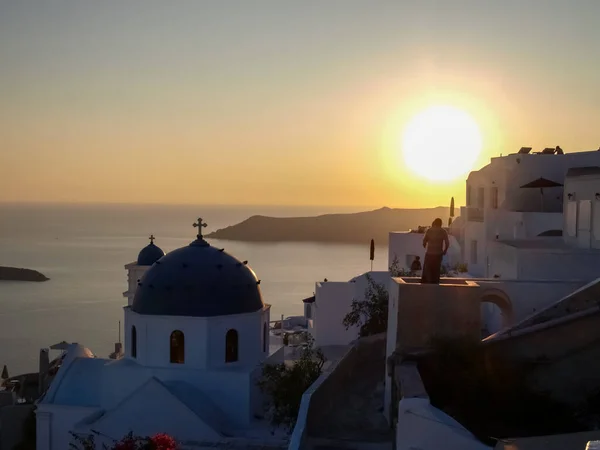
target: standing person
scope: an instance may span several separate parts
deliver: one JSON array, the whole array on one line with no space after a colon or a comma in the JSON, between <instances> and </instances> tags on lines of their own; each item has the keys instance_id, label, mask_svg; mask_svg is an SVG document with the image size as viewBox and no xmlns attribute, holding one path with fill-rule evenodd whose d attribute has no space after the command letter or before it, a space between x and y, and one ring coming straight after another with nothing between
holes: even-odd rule
<instances>
[{"instance_id":1,"label":"standing person","mask_svg":"<svg viewBox=\"0 0 600 450\"><path fill-rule=\"evenodd\" d=\"M446 230L442 228L442 219L436 218L433 222L431 227L426 232L423 241L423 245L426 249L422 274L421 283L434 284L439 284L440 280L441 263L444 255L446 254L449 247L449 239Z\"/></svg>"}]
</instances>

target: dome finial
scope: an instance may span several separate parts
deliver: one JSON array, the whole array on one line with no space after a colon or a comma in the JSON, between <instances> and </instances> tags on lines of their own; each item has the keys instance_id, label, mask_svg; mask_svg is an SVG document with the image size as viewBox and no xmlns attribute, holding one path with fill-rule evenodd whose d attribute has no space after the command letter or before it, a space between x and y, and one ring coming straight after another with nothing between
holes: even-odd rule
<instances>
[{"instance_id":1,"label":"dome finial","mask_svg":"<svg viewBox=\"0 0 600 450\"><path fill-rule=\"evenodd\" d=\"M153 244L154 244L154 240L156 239L152 233L149 238L150 239L150 243Z\"/></svg>"},{"instance_id":2,"label":"dome finial","mask_svg":"<svg viewBox=\"0 0 600 450\"><path fill-rule=\"evenodd\" d=\"M202 232L202 228L207 226L207 223L203 222L203 220L202 218L198 218L198 221L192 225L196 228L198 228L198 232L197 237L200 241L201 240L203 239Z\"/></svg>"}]
</instances>

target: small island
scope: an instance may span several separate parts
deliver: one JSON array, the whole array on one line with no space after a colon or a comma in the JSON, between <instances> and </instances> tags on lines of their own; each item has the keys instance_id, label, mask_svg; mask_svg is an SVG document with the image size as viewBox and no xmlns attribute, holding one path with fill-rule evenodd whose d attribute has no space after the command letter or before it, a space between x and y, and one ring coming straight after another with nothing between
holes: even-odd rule
<instances>
[{"instance_id":1,"label":"small island","mask_svg":"<svg viewBox=\"0 0 600 450\"><path fill-rule=\"evenodd\" d=\"M30 269L10 267L0 266L0 281L22 281L41 282L49 280L49 278L37 271Z\"/></svg>"},{"instance_id":2,"label":"small island","mask_svg":"<svg viewBox=\"0 0 600 450\"><path fill-rule=\"evenodd\" d=\"M447 219L450 209L445 207L414 209L397 209L384 207L377 210L343 214L329 214L311 217L279 217L253 216L238 224L214 231L204 237L215 239L257 242L313 242L346 243L356 244L368 242L373 239L379 244L387 244L390 231L402 231L410 229L415 229L420 225L428 225L436 218Z\"/></svg>"}]
</instances>

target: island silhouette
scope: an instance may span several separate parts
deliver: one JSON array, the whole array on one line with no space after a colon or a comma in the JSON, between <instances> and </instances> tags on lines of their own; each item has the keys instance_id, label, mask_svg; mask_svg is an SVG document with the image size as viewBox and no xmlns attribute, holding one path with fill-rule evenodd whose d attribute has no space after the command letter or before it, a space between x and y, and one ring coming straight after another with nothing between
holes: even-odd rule
<instances>
[{"instance_id":1,"label":"island silhouette","mask_svg":"<svg viewBox=\"0 0 600 450\"><path fill-rule=\"evenodd\" d=\"M318 242L341 243L363 243L373 239L379 244L387 244L390 231L406 231L410 229L416 229L421 225L430 225L435 218L447 218L450 211L448 207L441 207L414 209L405 209L384 207L376 210L354 213L330 214L308 217L273 217L258 215L253 216L237 224L217 230L204 237L213 239L258 242Z\"/></svg>"},{"instance_id":2,"label":"island silhouette","mask_svg":"<svg viewBox=\"0 0 600 450\"><path fill-rule=\"evenodd\" d=\"M44 275L36 270L21 268L12 267L0 266L0 281L23 281L42 282L50 279Z\"/></svg>"}]
</instances>

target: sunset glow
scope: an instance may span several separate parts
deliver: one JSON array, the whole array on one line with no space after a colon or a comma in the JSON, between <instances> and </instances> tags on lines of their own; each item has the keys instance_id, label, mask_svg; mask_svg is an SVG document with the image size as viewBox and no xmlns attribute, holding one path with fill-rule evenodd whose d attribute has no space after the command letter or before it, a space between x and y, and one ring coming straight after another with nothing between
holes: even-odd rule
<instances>
[{"instance_id":1,"label":"sunset glow","mask_svg":"<svg viewBox=\"0 0 600 450\"><path fill-rule=\"evenodd\" d=\"M99 2L0 2L0 98L0 202L256 205L392 206L413 208L446 204L452 194L458 203L464 202L464 175L471 169L481 168L492 158L528 146L539 149L560 144L568 152L595 149L600 145L596 124L600 121L597 93L600 59L594 57L600 2L571 5L534 0L514 3L461 0L459 8L452 2L379 2L376 7L360 1L259 2L166 2L158 0L105 1ZM449 105L441 110L424 112L435 105Z\"/></svg>"},{"instance_id":2,"label":"sunset glow","mask_svg":"<svg viewBox=\"0 0 600 450\"><path fill-rule=\"evenodd\" d=\"M408 168L420 176L431 181L449 181L462 177L471 170L482 149L482 138L478 125L472 117L465 112L456 108L448 106L435 106L427 109L412 118L404 130L402 141L402 149L404 161Z\"/></svg>"}]
</instances>

